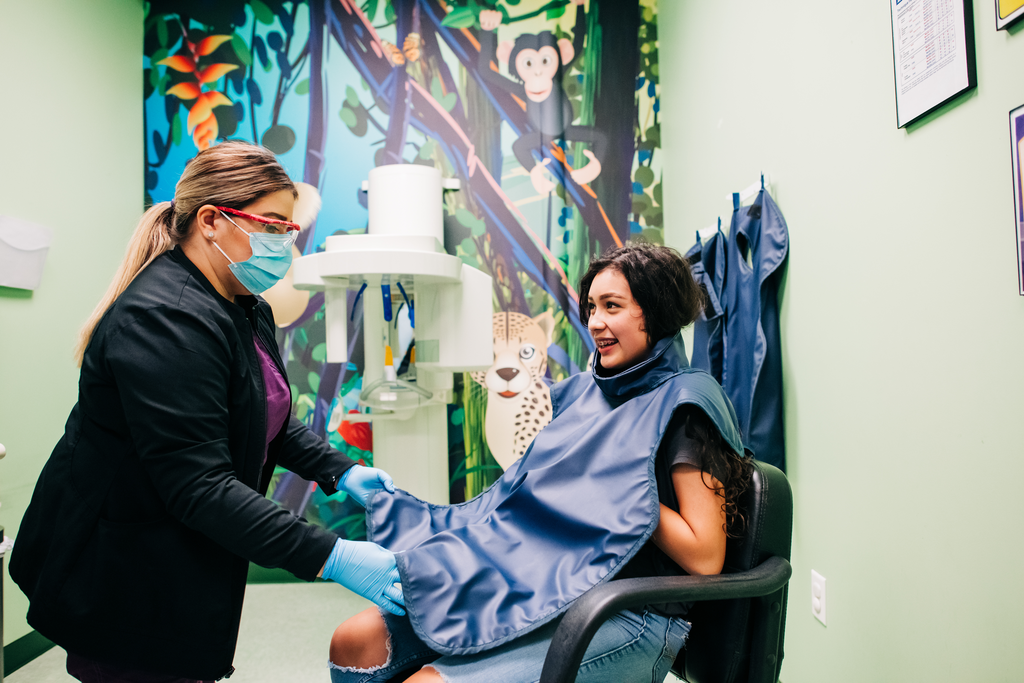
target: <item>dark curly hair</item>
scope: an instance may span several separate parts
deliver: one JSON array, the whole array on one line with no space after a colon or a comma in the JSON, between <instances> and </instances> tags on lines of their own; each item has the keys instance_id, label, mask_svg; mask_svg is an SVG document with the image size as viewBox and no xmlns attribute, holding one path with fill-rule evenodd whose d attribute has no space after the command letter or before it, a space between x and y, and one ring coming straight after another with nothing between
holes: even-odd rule
<instances>
[{"instance_id":1,"label":"dark curly hair","mask_svg":"<svg viewBox=\"0 0 1024 683\"><path fill-rule=\"evenodd\" d=\"M696 442L700 448L703 465L701 475L704 485L715 492L723 501L721 507L726 516L725 528L727 536L734 538L741 536L746 528L746 518L739 504L739 499L752 483L753 467L750 458L737 454L722 437L718 429L707 415L697 407L688 405L680 409L678 418L686 436ZM708 472L721 483L721 488L716 488L705 476Z\"/></svg>"},{"instance_id":2,"label":"dark curly hair","mask_svg":"<svg viewBox=\"0 0 1024 683\"><path fill-rule=\"evenodd\" d=\"M643 312L644 327L650 344L675 334L695 320L703 307L704 292L693 278L689 263L673 248L643 242L627 242L623 247L607 251L600 257L593 259L579 284L580 319L586 326L589 321L589 310L586 305L591 285L597 274L609 267L624 275L633 297ZM688 436L699 444L703 463L702 482L723 499L722 508L726 517L725 529L728 536L737 537L745 529L746 519L737 501L750 485L754 469L749 458L735 452L723 438L710 418L694 406L683 406L672 419ZM721 484L720 489L703 476L708 472Z\"/></svg>"},{"instance_id":3,"label":"dark curly hair","mask_svg":"<svg viewBox=\"0 0 1024 683\"><path fill-rule=\"evenodd\" d=\"M703 306L703 292L694 280L688 262L673 248L643 242L627 242L623 247L611 250L591 262L579 285L580 321L588 326L590 314L587 302L592 282L599 272L611 268L621 273L627 281L633 297L643 312L643 321L649 344L653 344L666 337L673 336L696 319Z\"/></svg>"}]
</instances>

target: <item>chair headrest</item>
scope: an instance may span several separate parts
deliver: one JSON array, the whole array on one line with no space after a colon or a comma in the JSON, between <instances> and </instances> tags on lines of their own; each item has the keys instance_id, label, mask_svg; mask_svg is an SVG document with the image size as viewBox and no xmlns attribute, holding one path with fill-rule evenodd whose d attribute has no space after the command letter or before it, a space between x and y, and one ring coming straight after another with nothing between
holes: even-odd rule
<instances>
[{"instance_id":1,"label":"chair headrest","mask_svg":"<svg viewBox=\"0 0 1024 683\"><path fill-rule=\"evenodd\" d=\"M791 556L793 505L792 491L787 478L777 467L752 459L754 467L751 486L741 495L739 506L746 519L746 525L741 536L729 541L724 572L747 571L775 554L789 560Z\"/></svg>"}]
</instances>

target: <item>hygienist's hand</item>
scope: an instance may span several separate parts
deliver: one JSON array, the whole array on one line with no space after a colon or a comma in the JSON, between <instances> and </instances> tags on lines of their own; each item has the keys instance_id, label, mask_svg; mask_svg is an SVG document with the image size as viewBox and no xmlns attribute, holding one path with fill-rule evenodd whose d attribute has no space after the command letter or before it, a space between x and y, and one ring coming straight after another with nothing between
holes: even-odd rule
<instances>
[{"instance_id":1,"label":"hygienist's hand","mask_svg":"<svg viewBox=\"0 0 1024 683\"><path fill-rule=\"evenodd\" d=\"M321 573L322 577L336 582L371 601L392 614L404 615L405 611L400 606L405 604L394 554L371 542L338 539Z\"/></svg>"},{"instance_id":2,"label":"hygienist's hand","mask_svg":"<svg viewBox=\"0 0 1024 683\"><path fill-rule=\"evenodd\" d=\"M354 498L361 506L365 508L370 498L379 491L384 490L394 494L395 488L392 478L385 471L375 468L356 465L346 471L338 483L337 488L346 492Z\"/></svg>"}]
</instances>

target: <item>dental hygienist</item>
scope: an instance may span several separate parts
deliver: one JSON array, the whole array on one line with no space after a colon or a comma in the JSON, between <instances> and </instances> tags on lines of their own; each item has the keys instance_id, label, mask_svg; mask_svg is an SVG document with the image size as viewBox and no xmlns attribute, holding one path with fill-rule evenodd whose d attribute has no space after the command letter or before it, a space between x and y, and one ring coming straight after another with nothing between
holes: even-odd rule
<instances>
[{"instance_id":1,"label":"dental hygienist","mask_svg":"<svg viewBox=\"0 0 1024 683\"><path fill-rule=\"evenodd\" d=\"M379 489L394 490L390 476L377 469L357 466L290 415L290 388L275 340L271 307L258 296L286 274L291 260L296 189L271 151L242 142L224 142L198 154L186 167L171 202L158 203L143 215L112 285L83 329L76 354L81 366L78 401L68 419L65 432L42 471L11 555L10 574L30 599L29 624L68 651L67 669L78 680L161 683L218 679L231 673L249 561L268 567L283 567L306 581L323 575L396 614L402 614L402 595L393 554L372 543L346 541L299 518L264 497L272 471L280 463L328 491L345 490L362 504Z\"/></svg>"}]
</instances>

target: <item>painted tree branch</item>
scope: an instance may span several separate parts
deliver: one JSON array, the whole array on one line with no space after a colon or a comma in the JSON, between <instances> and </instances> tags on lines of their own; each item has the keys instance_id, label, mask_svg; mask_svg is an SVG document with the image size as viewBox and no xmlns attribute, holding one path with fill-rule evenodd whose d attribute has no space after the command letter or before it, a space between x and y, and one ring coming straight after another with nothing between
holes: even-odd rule
<instances>
[{"instance_id":1,"label":"painted tree branch","mask_svg":"<svg viewBox=\"0 0 1024 683\"><path fill-rule=\"evenodd\" d=\"M392 66L388 129L385 138L383 160L385 164L403 164L403 156L410 113L407 95L407 75L405 62ZM413 32L413 16L415 5L407 2L399 5L396 9L396 44L401 46L409 34Z\"/></svg>"},{"instance_id":2,"label":"painted tree branch","mask_svg":"<svg viewBox=\"0 0 1024 683\"><path fill-rule=\"evenodd\" d=\"M578 319L578 304L575 292L565 275L561 265L529 227L526 220L487 170L477 163L473 147L466 134L451 115L419 84L409 79L410 97L413 117L410 123L427 136L435 139L455 167L463 182L463 191L469 191L485 215L496 249L506 248L521 268L550 294L567 313L567 317L583 338L589 340L589 335ZM330 0L327 9L329 31L378 98L387 96L386 86L391 68L375 31L365 16L351 0ZM558 274L558 282L553 284L551 274L544 274L548 268Z\"/></svg>"},{"instance_id":3,"label":"painted tree branch","mask_svg":"<svg viewBox=\"0 0 1024 683\"><path fill-rule=\"evenodd\" d=\"M509 93L493 87L480 76L478 69L480 43L469 29L454 29L441 25L446 13L437 0L418 0L421 7L424 22L433 22L437 32L445 41L470 75L490 97L495 107L518 137L529 130L524 103ZM564 187L567 195L578 208L584 221L588 225L593 236L605 236L605 244L621 244L629 229L625 216L608 216L591 188L579 185L568 174L573 169L564 164L565 156L551 149L541 150L542 157L551 159L548 169ZM629 188L628 183L622 186L621 191L628 198ZM632 144L632 130L630 130L628 144ZM603 166L607 160L601 159Z\"/></svg>"}]
</instances>

